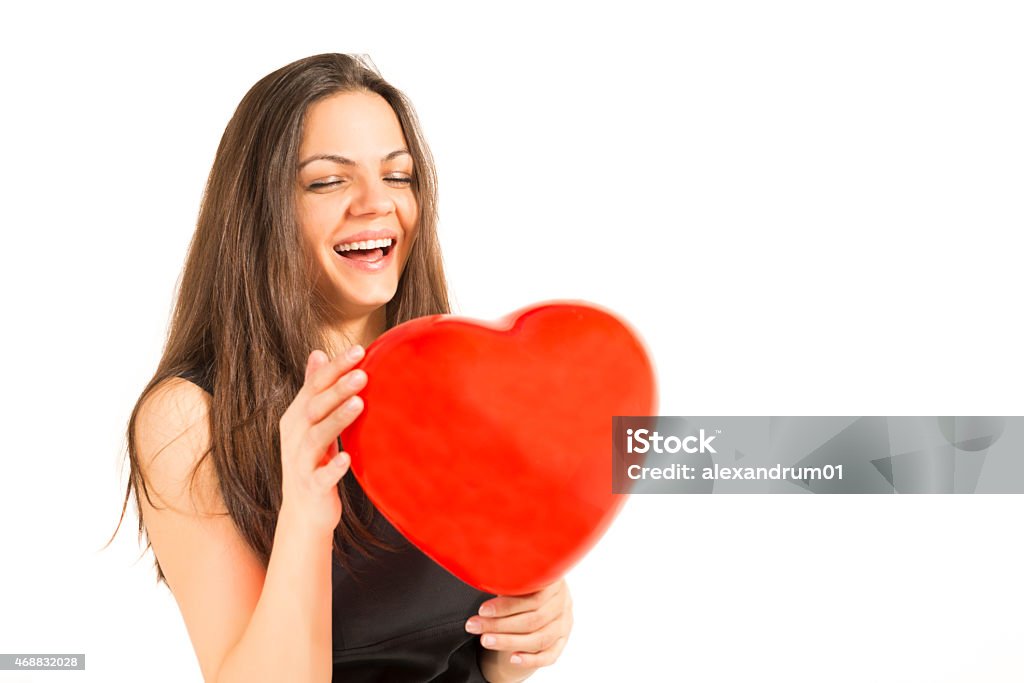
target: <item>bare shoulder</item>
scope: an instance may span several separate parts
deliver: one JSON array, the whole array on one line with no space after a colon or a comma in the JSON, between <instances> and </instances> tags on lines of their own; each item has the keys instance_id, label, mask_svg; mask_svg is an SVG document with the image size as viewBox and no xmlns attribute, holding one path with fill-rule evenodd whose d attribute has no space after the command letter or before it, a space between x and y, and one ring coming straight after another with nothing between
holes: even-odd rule
<instances>
[{"instance_id":1,"label":"bare shoulder","mask_svg":"<svg viewBox=\"0 0 1024 683\"><path fill-rule=\"evenodd\" d=\"M196 385L177 377L161 383L147 396L136 415L135 438L139 462L149 490L149 497L140 491L140 502L145 530L168 585L180 609L202 671L206 680L213 680L229 649L240 639L253 614L265 580L265 567L238 531L226 510L210 457L204 458L210 443L210 396Z\"/></svg>"},{"instance_id":2,"label":"bare shoulder","mask_svg":"<svg viewBox=\"0 0 1024 683\"><path fill-rule=\"evenodd\" d=\"M217 485L211 461L203 458L210 446L210 427L209 423L210 395L190 381L175 377L166 380L155 387L145 399L139 409L135 425L135 437L139 463L144 477L151 505L168 505L181 511L216 513L225 512L222 504L218 505L219 495L214 495ZM194 481L192 472L202 463Z\"/></svg>"}]
</instances>

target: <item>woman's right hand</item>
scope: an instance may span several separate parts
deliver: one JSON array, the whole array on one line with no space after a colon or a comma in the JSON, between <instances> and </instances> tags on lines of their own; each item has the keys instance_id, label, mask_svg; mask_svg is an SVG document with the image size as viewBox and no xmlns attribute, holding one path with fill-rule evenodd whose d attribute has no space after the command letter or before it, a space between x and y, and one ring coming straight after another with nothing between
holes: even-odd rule
<instances>
[{"instance_id":1,"label":"woman's right hand","mask_svg":"<svg viewBox=\"0 0 1024 683\"><path fill-rule=\"evenodd\" d=\"M351 424L363 408L362 399L355 394L367 384L366 372L352 367L366 354L362 346L354 346L330 361L323 351L315 350L308 357L304 384L279 421L282 465L282 498L281 515L312 530L332 535L340 520L342 506L336 485L348 470L351 460L346 452L338 452L337 439L342 430Z\"/></svg>"}]
</instances>

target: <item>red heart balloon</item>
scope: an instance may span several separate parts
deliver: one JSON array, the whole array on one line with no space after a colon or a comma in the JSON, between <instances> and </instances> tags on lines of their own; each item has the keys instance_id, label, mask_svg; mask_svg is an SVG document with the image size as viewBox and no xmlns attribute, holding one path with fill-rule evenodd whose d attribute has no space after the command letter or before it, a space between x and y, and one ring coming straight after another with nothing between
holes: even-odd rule
<instances>
[{"instance_id":1,"label":"red heart balloon","mask_svg":"<svg viewBox=\"0 0 1024 683\"><path fill-rule=\"evenodd\" d=\"M551 303L528 308L491 323L446 315L424 317L394 327L369 346L361 366L368 374L363 414L342 433L342 443L352 459L351 469L374 504L405 537L463 581L485 591L505 596L531 593L557 580L601 537L627 496L612 493L612 416L653 414L656 408L652 366L640 341L625 324L609 313L582 303Z\"/></svg>"}]
</instances>

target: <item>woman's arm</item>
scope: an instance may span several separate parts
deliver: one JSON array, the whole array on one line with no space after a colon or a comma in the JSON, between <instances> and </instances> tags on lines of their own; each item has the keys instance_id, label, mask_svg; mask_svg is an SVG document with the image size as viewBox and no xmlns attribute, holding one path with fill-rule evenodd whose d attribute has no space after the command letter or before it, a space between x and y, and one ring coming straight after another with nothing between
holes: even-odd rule
<instances>
[{"instance_id":1,"label":"woman's arm","mask_svg":"<svg viewBox=\"0 0 1024 683\"><path fill-rule=\"evenodd\" d=\"M200 467L193 490L189 488L192 467L209 445L208 395L192 383L173 378L153 392L140 409L135 429L140 459L155 508L142 494L141 501L146 531L167 582L179 605L205 681L329 681L330 599L330 541L291 527L283 514L279 520L274 549L266 570L236 529L222 502L210 459L206 459Z\"/></svg>"},{"instance_id":2,"label":"woman's arm","mask_svg":"<svg viewBox=\"0 0 1024 683\"><path fill-rule=\"evenodd\" d=\"M366 380L360 372L342 375L352 364L345 360L328 362L322 353L310 360L306 385L281 421L284 492L272 550L266 570L238 532L224 506L210 458L202 461L194 490L188 486L192 467L209 446L209 396L195 385L180 379L170 380L148 396L137 417L136 436L140 460L155 507L142 495L143 517L147 533L170 588L180 608L205 680L218 683L272 681L327 682L332 674L331 621L331 560L333 532L341 512L336 485L349 466L345 454L319 467L327 442L355 417L362 403L357 399L338 409Z\"/></svg>"}]
</instances>

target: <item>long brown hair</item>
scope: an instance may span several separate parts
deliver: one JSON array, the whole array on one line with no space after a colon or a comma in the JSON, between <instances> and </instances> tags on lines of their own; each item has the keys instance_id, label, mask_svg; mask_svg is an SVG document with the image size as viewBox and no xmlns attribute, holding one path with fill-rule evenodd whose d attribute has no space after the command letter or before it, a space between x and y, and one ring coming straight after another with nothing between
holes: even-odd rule
<instances>
[{"instance_id":1,"label":"long brown hair","mask_svg":"<svg viewBox=\"0 0 1024 683\"><path fill-rule=\"evenodd\" d=\"M121 514L121 522L133 493L139 518L139 539L144 533L140 492L153 504L140 466L134 430L139 409L148 395L166 379L183 375L202 376L213 388L210 409L210 447L192 470L192 486L203 459L211 457L225 505L239 532L264 563L268 562L282 495L279 419L303 384L305 362L311 350L329 348L324 329L326 311L315 293L315 266L303 247L297 220L295 191L304 118L310 105L339 92L364 91L381 95L396 113L414 163L413 186L419 209L418 233L394 297L386 306L386 327L425 315L450 312L436 228L436 176L433 161L410 102L363 58L340 54L321 54L296 61L264 77L245 94L223 133L206 186L197 223L185 263L165 347L157 369L136 403L127 427L127 449L131 469ZM377 543L342 482L338 484L344 511L334 539L335 550L344 564L347 546L364 551ZM157 562L158 581L164 576Z\"/></svg>"}]
</instances>

